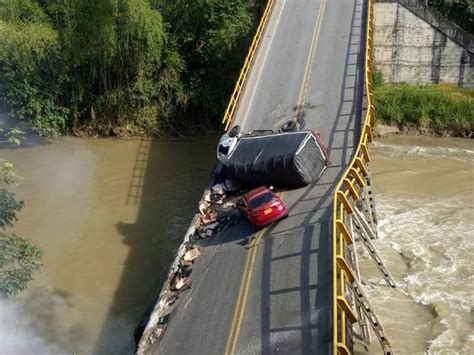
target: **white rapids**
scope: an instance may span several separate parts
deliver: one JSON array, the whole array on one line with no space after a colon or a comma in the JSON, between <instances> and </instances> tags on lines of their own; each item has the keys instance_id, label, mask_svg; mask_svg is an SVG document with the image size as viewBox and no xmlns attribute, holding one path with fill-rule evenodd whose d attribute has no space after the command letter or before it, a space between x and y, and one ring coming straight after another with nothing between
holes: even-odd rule
<instances>
[{"instance_id":1,"label":"white rapids","mask_svg":"<svg viewBox=\"0 0 474 355\"><path fill-rule=\"evenodd\" d=\"M388 288L366 255L361 258L362 275L366 275L368 283L366 287L370 300L379 315L397 354L472 354L474 347L473 314L474 298L474 147L472 140L454 139L443 139L405 136L386 139L374 145L372 169L378 217L379 237L375 244L394 275L398 285L398 290ZM380 353L374 338L371 353Z\"/></svg>"}]
</instances>

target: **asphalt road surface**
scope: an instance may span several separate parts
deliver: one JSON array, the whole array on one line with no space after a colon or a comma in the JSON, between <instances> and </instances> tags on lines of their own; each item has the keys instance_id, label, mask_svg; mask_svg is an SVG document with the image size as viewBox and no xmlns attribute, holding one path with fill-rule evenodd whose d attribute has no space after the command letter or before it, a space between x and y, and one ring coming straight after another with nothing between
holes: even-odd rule
<instances>
[{"instance_id":1,"label":"asphalt road surface","mask_svg":"<svg viewBox=\"0 0 474 355\"><path fill-rule=\"evenodd\" d=\"M167 328L162 338L150 348L150 353L171 354L212 354L235 353L240 354L301 353L326 354L330 352L332 341L331 239L330 228L333 189L353 153L359 136L363 102L363 69L365 34L365 4L360 0L276 0L271 16L232 125L240 124L244 131L256 129L275 129L288 119L296 119L304 129L318 130L329 149L332 164L317 183L309 187L283 192L282 197L290 212L288 218L254 235L245 221L208 240L204 240L201 257L197 261L192 274L193 284L191 289L183 292L169 320ZM246 244L243 239L253 235L253 239Z\"/></svg>"}]
</instances>

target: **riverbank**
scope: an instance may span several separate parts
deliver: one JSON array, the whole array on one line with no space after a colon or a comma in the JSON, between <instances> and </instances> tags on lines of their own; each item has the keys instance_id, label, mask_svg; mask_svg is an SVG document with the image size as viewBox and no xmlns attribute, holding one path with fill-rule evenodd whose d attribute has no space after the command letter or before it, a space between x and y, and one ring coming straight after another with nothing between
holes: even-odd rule
<instances>
[{"instance_id":1,"label":"riverbank","mask_svg":"<svg viewBox=\"0 0 474 355\"><path fill-rule=\"evenodd\" d=\"M403 84L395 85L385 85L379 73L374 78L374 96L377 124L381 124L396 127L403 133L445 137L449 136L474 138L474 90L460 88L450 85L419 85L421 86Z\"/></svg>"},{"instance_id":2,"label":"riverbank","mask_svg":"<svg viewBox=\"0 0 474 355\"><path fill-rule=\"evenodd\" d=\"M92 127L93 126L80 126L69 129L64 132L62 136L70 136L80 138L119 138L144 139L167 140L186 139L186 137L217 135L222 133L220 126L209 121L205 123L199 122L191 122L188 120L181 121L176 118L175 122L164 127L147 130L133 124L129 124L114 126L109 126L105 125Z\"/></svg>"}]
</instances>

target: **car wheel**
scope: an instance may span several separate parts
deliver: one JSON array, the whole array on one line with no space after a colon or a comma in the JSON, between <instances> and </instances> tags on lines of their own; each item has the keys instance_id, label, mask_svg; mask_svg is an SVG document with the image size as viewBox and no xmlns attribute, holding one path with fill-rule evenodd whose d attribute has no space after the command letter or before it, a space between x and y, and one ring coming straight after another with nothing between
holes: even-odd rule
<instances>
[{"instance_id":1,"label":"car wheel","mask_svg":"<svg viewBox=\"0 0 474 355\"><path fill-rule=\"evenodd\" d=\"M231 130L230 130L228 134L230 138L231 137L235 137L240 133L241 129L242 128L238 125L234 125L236 126L233 126Z\"/></svg>"},{"instance_id":2,"label":"car wheel","mask_svg":"<svg viewBox=\"0 0 474 355\"><path fill-rule=\"evenodd\" d=\"M297 131L298 129L298 125L296 121L286 121L281 127L281 131L284 132L290 132Z\"/></svg>"}]
</instances>

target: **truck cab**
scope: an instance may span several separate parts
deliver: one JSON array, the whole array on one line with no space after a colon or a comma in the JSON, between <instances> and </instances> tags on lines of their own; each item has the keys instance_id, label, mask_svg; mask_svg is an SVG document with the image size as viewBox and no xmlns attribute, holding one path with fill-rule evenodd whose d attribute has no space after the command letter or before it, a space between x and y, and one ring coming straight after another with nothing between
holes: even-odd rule
<instances>
[{"instance_id":1,"label":"truck cab","mask_svg":"<svg viewBox=\"0 0 474 355\"><path fill-rule=\"evenodd\" d=\"M237 137L231 137L226 133L220 138L217 149L217 158L220 162L224 164L226 163L228 158L232 153L236 146L239 138Z\"/></svg>"}]
</instances>

